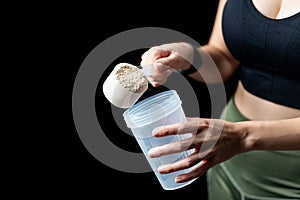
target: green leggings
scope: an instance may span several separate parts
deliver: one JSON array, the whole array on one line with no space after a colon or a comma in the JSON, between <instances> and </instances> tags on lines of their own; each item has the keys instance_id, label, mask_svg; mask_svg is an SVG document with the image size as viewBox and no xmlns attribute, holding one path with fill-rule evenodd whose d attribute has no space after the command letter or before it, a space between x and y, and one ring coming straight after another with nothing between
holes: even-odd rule
<instances>
[{"instance_id":1,"label":"green leggings","mask_svg":"<svg viewBox=\"0 0 300 200\"><path fill-rule=\"evenodd\" d=\"M253 151L238 155L210 169L207 173L208 195L210 200L255 200L290 199L300 199L300 151ZM220 117L225 120L234 122L241 121L247 121L248 119L240 113L235 105L234 100L231 98Z\"/></svg>"}]
</instances>

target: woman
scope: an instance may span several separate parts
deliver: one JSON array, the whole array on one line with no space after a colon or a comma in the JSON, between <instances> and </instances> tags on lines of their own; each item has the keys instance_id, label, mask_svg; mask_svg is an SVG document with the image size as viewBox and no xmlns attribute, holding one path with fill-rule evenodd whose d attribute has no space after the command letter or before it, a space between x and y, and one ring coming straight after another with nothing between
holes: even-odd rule
<instances>
[{"instance_id":1,"label":"woman","mask_svg":"<svg viewBox=\"0 0 300 200\"><path fill-rule=\"evenodd\" d=\"M220 0L212 33L208 43L198 48L194 48L189 44L182 42L161 45L151 48L142 55L141 66L153 65L157 72L156 76L151 77L150 81L154 87L160 86L175 69L196 80L212 83L219 81L218 77L213 75L205 55L209 55L217 67L224 82L231 77L238 68L240 68L240 79L236 91L226 106L221 116L222 120L194 118L189 118L187 123L169 125L155 129L152 134L157 137L193 131L194 137L189 140L154 148L149 151L149 157L155 157L195 148L195 153L187 159L159 168L159 173L168 173L185 168L196 166L192 173L179 175L175 181L182 182L199 177L207 172L209 199L300 199L300 36L300 0ZM205 141L215 144L209 152L201 153L200 148ZM195 66L197 70L193 70L190 59L200 54L201 66ZM220 137L212 133L221 131Z\"/></svg>"}]
</instances>

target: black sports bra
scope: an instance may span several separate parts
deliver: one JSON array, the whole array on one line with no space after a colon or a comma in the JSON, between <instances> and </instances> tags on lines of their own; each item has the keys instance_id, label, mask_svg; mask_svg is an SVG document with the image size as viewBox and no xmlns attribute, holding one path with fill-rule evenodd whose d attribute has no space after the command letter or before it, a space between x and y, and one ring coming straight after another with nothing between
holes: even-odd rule
<instances>
[{"instance_id":1,"label":"black sports bra","mask_svg":"<svg viewBox=\"0 0 300 200\"><path fill-rule=\"evenodd\" d=\"M300 109L300 12L294 15L283 19L272 19L265 16L260 13L253 4L251 0L227 0L223 13L222 29L225 42L233 56L240 61L241 69L240 79L246 90L255 95L278 104Z\"/></svg>"}]
</instances>

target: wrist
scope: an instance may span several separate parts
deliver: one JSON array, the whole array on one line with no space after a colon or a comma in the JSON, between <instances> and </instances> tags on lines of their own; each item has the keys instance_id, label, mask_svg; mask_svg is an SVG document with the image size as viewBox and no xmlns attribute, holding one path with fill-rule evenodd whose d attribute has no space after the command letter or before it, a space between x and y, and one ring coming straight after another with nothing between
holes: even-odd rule
<instances>
[{"instance_id":1,"label":"wrist","mask_svg":"<svg viewBox=\"0 0 300 200\"><path fill-rule=\"evenodd\" d=\"M247 121L243 122L237 122L238 126L239 126L239 130L241 137L241 141L242 151L245 152L256 150L258 150L258 139L259 138L255 137L257 129L259 129L261 123L258 121Z\"/></svg>"},{"instance_id":2,"label":"wrist","mask_svg":"<svg viewBox=\"0 0 300 200\"><path fill-rule=\"evenodd\" d=\"M201 65L202 63L201 56L197 47L191 45L192 47L192 51L193 57L192 62L189 67L189 68L183 70L179 70L179 74L180 73L183 75L187 75L192 74L198 71L198 69Z\"/></svg>"}]
</instances>

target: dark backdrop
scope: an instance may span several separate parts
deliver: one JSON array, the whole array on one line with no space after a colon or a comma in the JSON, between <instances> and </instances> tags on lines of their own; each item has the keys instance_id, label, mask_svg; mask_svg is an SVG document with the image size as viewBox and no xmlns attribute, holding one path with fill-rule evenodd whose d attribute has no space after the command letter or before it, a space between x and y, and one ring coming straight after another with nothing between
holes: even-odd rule
<instances>
[{"instance_id":1,"label":"dark backdrop","mask_svg":"<svg viewBox=\"0 0 300 200\"><path fill-rule=\"evenodd\" d=\"M57 28L54 34L60 38L58 47L61 57L62 71L56 70L71 78L63 80L69 88L65 90L64 95L68 94L67 100L69 104L65 109L69 109L69 113L68 118L63 121L64 126L68 123L68 127L67 131L60 131L60 135L57 139L61 141L56 147L55 153L52 170L47 176L51 187L46 189L46 193L61 196L74 197L81 196L85 197L92 196L96 199L110 199L125 198L131 199L158 198L162 197L169 198L188 198L207 199L206 183L206 179L204 175L190 185L181 189L173 191L165 191L162 189L153 173L135 174L118 171L103 164L93 157L86 149L82 143L76 131L71 112L71 98L73 85L78 69L89 52L104 40L120 32L134 28L143 27L160 27L169 28L185 34L202 44L206 43L210 35L217 6L217 1L209 1L200 1L194 5L189 5L185 8L180 6L165 11L158 5L151 10L136 9L126 10L120 5L121 11L116 11L105 6L93 7L95 5L86 6L81 9L76 9L72 10L72 7L65 7L58 9ZM120 147L132 151L139 151L137 144L133 138L123 133L116 127L111 116L110 105L100 108L98 102L103 102L108 105L100 91L96 95L96 108L100 123L104 124L108 128L114 133L114 137L108 136L111 141ZM202 117L210 117L210 100L205 85L189 80L193 87L198 90L201 95L200 107ZM142 51L137 51L122 56L122 60L135 64L139 62ZM226 83L226 89L230 96L235 86L235 80ZM147 94L151 95L151 92L156 92L164 88L150 88ZM112 65L119 62L117 59Z\"/></svg>"}]
</instances>

